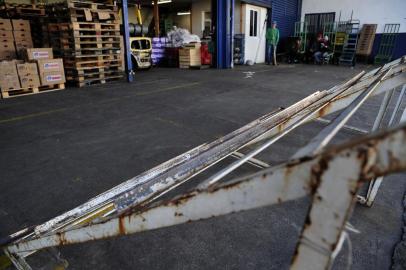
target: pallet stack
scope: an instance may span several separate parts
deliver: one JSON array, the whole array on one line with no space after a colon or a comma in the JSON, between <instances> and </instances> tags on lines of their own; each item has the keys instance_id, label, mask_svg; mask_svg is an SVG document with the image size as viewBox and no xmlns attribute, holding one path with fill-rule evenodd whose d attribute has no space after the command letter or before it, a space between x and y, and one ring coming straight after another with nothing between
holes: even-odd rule
<instances>
[{"instance_id":1,"label":"pallet stack","mask_svg":"<svg viewBox=\"0 0 406 270\"><path fill-rule=\"evenodd\" d=\"M201 49L201 44L199 43L191 43L183 46L183 48L179 49L179 67L181 68L200 67L201 65L201 52L200 47Z\"/></svg>"},{"instance_id":2,"label":"pallet stack","mask_svg":"<svg viewBox=\"0 0 406 270\"><path fill-rule=\"evenodd\" d=\"M55 5L54 14L56 15L57 21L48 25L50 43L54 50L55 55L64 59L65 72L67 81L75 83L78 87L98 83L105 83L111 80L122 78L122 59L120 47L120 31L119 18L116 5L110 1L101 1L95 2L75 0L68 0L64 6L59 5Z\"/></svg>"},{"instance_id":3,"label":"pallet stack","mask_svg":"<svg viewBox=\"0 0 406 270\"><path fill-rule=\"evenodd\" d=\"M357 48L357 55L359 55L367 57L371 54L376 32L377 24L364 24L362 27L358 41Z\"/></svg>"}]
</instances>

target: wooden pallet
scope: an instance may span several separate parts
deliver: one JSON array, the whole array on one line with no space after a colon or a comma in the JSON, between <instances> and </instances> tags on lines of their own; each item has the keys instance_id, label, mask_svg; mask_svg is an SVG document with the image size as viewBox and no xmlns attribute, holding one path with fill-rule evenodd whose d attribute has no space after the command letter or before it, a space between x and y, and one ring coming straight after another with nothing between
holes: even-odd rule
<instances>
[{"instance_id":1,"label":"wooden pallet","mask_svg":"<svg viewBox=\"0 0 406 270\"><path fill-rule=\"evenodd\" d=\"M118 9L118 7L113 3L112 2L108 3L109 2L103 3L98 2L84 1L70 0L67 2L67 6L70 8L80 8L78 9L85 8L95 10L108 10L117 11Z\"/></svg>"},{"instance_id":2,"label":"wooden pallet","mask_svg":"<svg viewBox=\"0 0 406 270\"><path fill-rule=\"evenodd\" d=\"M45 7L44 5L28 4L7 3L4 3L2 7L2 9L12 14L13 15L18 15L23 17L26 16L45 16L46 14Z\"/></svg>"},{"instance_id":3,"label":"wooden pallet","mask_svg":"<svg viewBox=\"0 0 406 270\"><path fill-rule=\"evenodd\" d=\"M2 98L9 98L23 96L37 94L51 92L65 89L65 84L56 84L54 85L49 85L31 88L24 88L14 89L2 90L1 95L2 93Z\"/></svg>"}]
</instances>

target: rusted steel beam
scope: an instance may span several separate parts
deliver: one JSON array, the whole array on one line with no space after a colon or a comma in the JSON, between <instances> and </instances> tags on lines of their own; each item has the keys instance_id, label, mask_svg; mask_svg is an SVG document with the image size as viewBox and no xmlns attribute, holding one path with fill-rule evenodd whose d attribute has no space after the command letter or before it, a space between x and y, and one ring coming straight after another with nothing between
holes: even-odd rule
<instances>
[{"instance_id":1,"label":"rusted steel beam","mask_svg":"<svg viewBox=\"0 0 406 270\"><path fill-rule=\"evenodd\" d=\"M313 111L314 118L334 112L344 107L359 95L366 85L365 81L372 80L378 75L392 67L393 71L390 82L387 80L381 83L398 84L405 81L404 72L404 59L393 62L378 70L371 71L365 75L362 73L343 84L321 92L317 92L278 113L266 115L212 143L202 145L123 183L77 207L49 221L34 228L35 236L67 228L79 220L85 220L100 209L114 203L118 209L121 205L123 210L128 209L144 201L150 200L162 193L184 182L230 155L235 151L258 141L274 136L296 122L305 114ZM348 93L348 91L354 92L337 100L338 94ZM199 163L194 160L204 161ZM159 188L155 190L154 186Z\"/></svg>"},{"instance_id":2,"label":"rusted steel beam","mask_svg":"<svg viewBox=\"0 0 406 270\"><path fill-rule=\"evenodd\" d=\"M404 124L402 128L398 128L396 132L386 132L368 139L368 145L361 145L354 151L345 150L345 146L339 147L337 152L327 153L312 169L313 178L318 184L313 193L311 206L297 249L296 255L293 259L292 269L328 269L332 261L331 256L338 242L346 222L350 216L356 201L356 195L362 181L369 180L391 173L406 170L406 148L404 144L406 139L406 129Z\"/></svg>"},{"instance_id":3,"label":"rusted steel beam","mask_svg":"<svg viewBox=\"0 0 406 270\"><path fill-rule=\"evenodd\" d=\"M394 129L329 149L315 156L295 160L279 166L205 190L198 190L188 193L168 202L161 203L143 212L124 215L109 220L35 239L21 241L6 248L12 254L41 249L46 247L66 245L161 228L269 205L299 198L308 194L313 194L313 202L309 217L309 223L304 231L293 266L297 269L324 269L329 262L328 255L333 250L353 204L357 189L362 181L367 181L379 176L406 170L406 124ZM306 241L310 241L312 245L316 245L317 249L309 245ZM324 250L320 254L316 249ZM315 257L309 258L310 253Z\"/></svg>"}]
</instances>

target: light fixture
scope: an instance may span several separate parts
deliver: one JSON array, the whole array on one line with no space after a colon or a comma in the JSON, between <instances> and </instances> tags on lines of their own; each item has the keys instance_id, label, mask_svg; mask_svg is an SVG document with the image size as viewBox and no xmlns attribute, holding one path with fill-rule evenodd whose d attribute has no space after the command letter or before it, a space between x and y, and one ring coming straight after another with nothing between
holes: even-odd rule
<instances>
[{"instance_id":1,"label":"light fixture","mask_svg":"<svg viewBox=\"0 0 406 270\"><path fill-rule=\"evenodd\" d=\"M158 0L158 5L163 4L170 3L173 1L171 0ZM154 1L152 1L152 5L154 5Z\"/></svg>"},{"instance_id":2,"label":"light fixture","mask_svg":"<svg viewBox=\"0 0 406 270\"><path fill-rule=\"evenodd\" d=\"M189 11L185 11L187 12L178 12L177 15L180 16L185 15L189 15L192 13Z\"/></svg>"}]
</instances>

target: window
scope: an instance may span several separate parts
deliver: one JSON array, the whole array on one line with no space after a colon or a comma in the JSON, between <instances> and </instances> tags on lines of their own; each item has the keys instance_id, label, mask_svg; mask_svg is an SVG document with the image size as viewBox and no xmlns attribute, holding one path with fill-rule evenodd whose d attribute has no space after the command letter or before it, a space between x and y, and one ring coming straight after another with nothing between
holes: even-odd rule
<instances>
[{"instance_id":1,"label":"window","mask_svg":"<svg viewBox=\"0 0 406 270\"><path fill-rule=\"evenodd\" d=\"M258 11L250 10L250 21L249 34L251 37L255 37L258 36L257 30L258 28Z\"/></svg>"},{"instance_id":2,"label":"window","mask_svg":"<svg viewBox=\"0 0 406 270\"><path fill-rule=\"evenodd\" d=\"M308 25L308 31L312 33L322 32L323 28L326 23L333 23L335 20L335 12L330 12L332 13L321 13L309 14L305 14L305 21Z\"/></svg>"}]
</instances>

